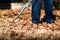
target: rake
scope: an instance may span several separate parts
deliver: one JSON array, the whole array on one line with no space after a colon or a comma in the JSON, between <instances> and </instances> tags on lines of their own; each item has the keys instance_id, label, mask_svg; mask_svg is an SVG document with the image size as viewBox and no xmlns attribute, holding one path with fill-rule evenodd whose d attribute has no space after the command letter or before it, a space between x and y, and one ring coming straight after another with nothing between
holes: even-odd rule
<instances>
[{"instance_id":1,"label":"rake","mask_svg":"<svg viewBox=\"0 0 60 40\"><path fill-rule=\"evenodd\" d=\"M19 17L25 9L29 7L31 0L30 0L21 8L23 9L19 12L17 17L11 22L11 26L13 26L15 20L19 18Z\"/></svg>"}]
</instances>

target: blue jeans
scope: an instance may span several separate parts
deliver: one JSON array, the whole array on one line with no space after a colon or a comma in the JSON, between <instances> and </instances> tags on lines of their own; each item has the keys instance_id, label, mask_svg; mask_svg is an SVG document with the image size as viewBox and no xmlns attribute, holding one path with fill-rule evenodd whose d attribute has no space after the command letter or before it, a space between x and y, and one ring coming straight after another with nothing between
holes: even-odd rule
<instances>
[{"instance_id":1,"label":"blue jeans","mask_svg":"<svg viewBox=\"0 0 60 40\"><path fill-rule=\"evenodd\" d=\"M39 23L40 21L40 14L42 2L42 0L32 0L32 22L35 23ZM46 14L45 19L45 21L49 23L50 22L55 18L53 14L53 0L44 0L45 13Z\"/></svg>"}]
</instances>

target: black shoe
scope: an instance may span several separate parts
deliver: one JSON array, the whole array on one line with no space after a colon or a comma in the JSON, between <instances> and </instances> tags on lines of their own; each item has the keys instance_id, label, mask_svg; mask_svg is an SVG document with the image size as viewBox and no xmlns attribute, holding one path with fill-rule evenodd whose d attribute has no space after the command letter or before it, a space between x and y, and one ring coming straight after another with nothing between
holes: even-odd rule
<instances>
[{"instance_id":1,"label":"black shoe","mask_svg":"<svg viewBox=\"0 0 60 40\"><path fill-rule=\"evenodd\" d=\"M36 24L43 23L41 21L32 21L32 23Z\"/></svg>"},{"instance_id":2,"label":"black shoe","mask_svg":"<svg viewBox=\"0 0 60 40\"><path fill-rule=\"evenodd\" d=\"M43 20L42 21L42 22L46 22L51 24L52 22L53 24L56 19L51 19L51 21L49 21L45 19Z\"/></svg>"}]
</instances>

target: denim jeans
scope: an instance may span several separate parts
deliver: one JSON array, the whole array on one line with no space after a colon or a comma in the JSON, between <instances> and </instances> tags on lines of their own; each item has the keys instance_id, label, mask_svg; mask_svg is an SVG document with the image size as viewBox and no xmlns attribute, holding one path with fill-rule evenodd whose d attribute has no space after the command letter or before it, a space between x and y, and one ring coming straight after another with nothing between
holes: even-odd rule
<instances>
[{"instance_id":1,"label":"denim jeans","mask_svg":"<svg viewBox=\"0 0 60 40\"><path fill-rule=\"evenodd\" d=\"M42 0L32 0L32 22L35 23L39 23L40 21L40 14L42 2ZM44 6L46 17L45 15L45 20L46 22L50 22L55 18L53 14L53 0L44 0Z\"/></svg>"}]
</instances>

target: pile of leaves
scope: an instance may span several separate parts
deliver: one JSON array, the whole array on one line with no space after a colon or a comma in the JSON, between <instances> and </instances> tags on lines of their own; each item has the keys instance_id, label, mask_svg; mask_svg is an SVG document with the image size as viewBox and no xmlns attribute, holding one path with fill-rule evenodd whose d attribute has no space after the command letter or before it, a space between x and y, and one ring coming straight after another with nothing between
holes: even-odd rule
<instances>
[{"instance_id":1,"label":"pile of leaves","mask_svg":"<svg viewBox=\"0 0 60 40\"><path fill-rule=\"evenodd\" d=\"M16 9L12 10L13 9L7 10L9 9L5 10L0 10L0 40L22 40L20 39L27 40L25 39L30 40L28 39L33 40L59 40L60 38L60 11L58 10L54 10L53 12L56 17L56 20L54 21L55 22L50 24L46 22L42 22L42 25L40 22L37 26L37 24L34 24L30 21L32 20L31 15L32 11L31 13L31 9L27 8L29 9L24 10L24 11L17 20L16 19L14 23L11 27L11 21L12 23L13 19L15 19L20 11L20 9ZM45 14L44 10L41 10L41 18L40 16L41 20L44 18ZM44 38L44 36L45 36L45 37Z\"/></svg>"}]
</instances>

